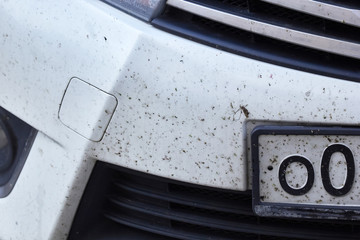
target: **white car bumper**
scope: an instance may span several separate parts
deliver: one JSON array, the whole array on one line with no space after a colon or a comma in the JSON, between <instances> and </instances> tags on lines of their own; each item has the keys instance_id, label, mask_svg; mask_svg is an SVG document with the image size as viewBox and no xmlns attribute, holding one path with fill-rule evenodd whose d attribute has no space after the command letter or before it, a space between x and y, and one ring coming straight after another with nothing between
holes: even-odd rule
<instances>
[{"instance_id":1,"label":"white car bumper","mask_svg":"<svg viewBox=\"0 0 360 240\"><path fill-rule=\"evenodd\" d=\"M360 117L358 107L360 87L358 83L331 78L286 68L250 59L192 42L159 30L99 1L27 1L23 2L5 1L0 3L0 105L40 131L11 195L0 200L0 239L65 239L95 161L102 161L148 173L186 182L220 188L243 191L251 188L249 177L250 160L247 140L253 127L261 123L284 124L288 123L343 126L347 125L358 126ZM84 109L81 104L93 98L89 94L77 98L66 91L71 79L88 83L93 88L116 99L116 103L109 103ZM75 99L73 105L68 104L62 120L61 113L63 99ZM105 119L107 114L111 115L107 122L99 128L96 120ZM106 112L108 104L115 107ZM87 116L96 121L86 122Z\"/></svg>"}]
</instances>

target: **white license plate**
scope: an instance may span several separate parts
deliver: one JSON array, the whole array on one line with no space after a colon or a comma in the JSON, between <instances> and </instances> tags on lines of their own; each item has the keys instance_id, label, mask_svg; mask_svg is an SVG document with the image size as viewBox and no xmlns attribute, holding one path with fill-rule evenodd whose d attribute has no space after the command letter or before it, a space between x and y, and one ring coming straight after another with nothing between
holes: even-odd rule
<instances>
[{"instance_id":1,"label":"white license plate","mask_svg":"<svg viewBox=\"0 0 360 240\"><path fill-rule=\"evenodd\" d=\"M360 129L354 128L310 127L288 126L260 126L254 129L251 136L253 169L253 211L260 216L272 216L341 219L360 219L360 173L359 169L360 157Z\"/></svg>"}]
</instances>

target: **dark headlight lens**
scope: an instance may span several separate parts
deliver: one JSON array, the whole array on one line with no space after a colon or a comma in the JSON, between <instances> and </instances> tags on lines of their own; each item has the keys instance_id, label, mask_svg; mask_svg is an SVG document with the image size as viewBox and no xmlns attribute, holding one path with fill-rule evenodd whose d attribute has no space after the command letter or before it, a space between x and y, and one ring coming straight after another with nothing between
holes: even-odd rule
<instances>
[{"instance_id":1,"label":"dark headlight lens","mask_svg":"<svg viewBox=\"0 0 360 240\"><path fill-rule=\"evenodd\" d=\"M12 162L13 162L13 149L10 132L9 132L4 123L0 119L0 172L6 171L10 167Z\"/></svg>"},{"instance_id":2,"label":"dark headlight lens","mask_svg":"<svg viewBox=\"0 0 360 240\"><path fill-rule=\"evenodd\" d=\"M11 191L15 185L18 178L20 174L31 148L33 142L35 138L37 131L25 122L23 121L6 110L0 107L0 198L6 197Z\"/></svg>"}]
</instances>

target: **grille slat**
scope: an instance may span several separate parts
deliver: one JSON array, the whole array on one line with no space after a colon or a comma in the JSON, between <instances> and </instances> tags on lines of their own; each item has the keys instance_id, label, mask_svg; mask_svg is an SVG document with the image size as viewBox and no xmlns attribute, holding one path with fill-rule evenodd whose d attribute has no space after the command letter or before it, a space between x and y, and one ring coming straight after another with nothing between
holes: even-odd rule
<instances>
[{"instance_id":1,"label":"grille slat","mask_svg":"<svg viewBox=\"0 0 360 240\"><path fill-rule=\"evenodd\" d=\"M325 3L337 6L353 9L355 9L359 10L360 8L360 3L359 1L349 0L315 0L320 3Z\"/></svg>"},{"instance_id":2,"label":"grille slat","mask_svg":"<svg viewBox=\"0 0 360 240\"><path fill-rule=\"evenodd\" d=\"M182 228L180 227L170 230L170 228L155 226L149 226L148 222L144 221L140 221L137 219L130 216L125 217L121 215L107 214L107 217L120 224L122 224L136 228L154 233L161 235L184 240L204 240L209 239L209 236L200 232L202 231L195 230L191 231L187 228ZM233 238L223 236L219 237L214 234L211 236L211 240L233 240ZM242 238L243 240L247 240L249 238ZM254 240L257 238L250 238ZM181 223L180 226L184 226Z\"/></svg>"},{"instance_id":3,"label":"grille slat","mask_svg":"<svg viewBox=\"0 0 360 240\"><path fill-rule=\"evenodd\" d=\"M158 189L154 189L146 188L140 185L136 185L132 182L122 183L114 183L118 189L129 192L156 199L156 200L160 200L172 202L186 205L191 206L197 206L201 204L203 208L233 213L252 215L253 214L250 207L249 202L246 204L236 208L232 208L234 201L228 200L224 200L220 202L218 201L212 201L212 199L202 197L198 195L190 193L185 194L177 194L175 191L170 193L162 191Z\"/></svg>"},{"instance_id":4,"label":"grille slat","mask_svg":"<svg viewBox=\"0 0 360 240\"><path fill-rule=\"evenodd\" d=\"M119 198L111 198L110 201L119 209L125 208L139 213L152 215L158 217L166 218L166 219L198 225L211 228L222 229L229 231L240 232L245 232L252 233L260 231L256 226L254 228L254 222L256 225L256 217L247 217L237 216L230 220L229 221L229 217L225 218L218 217L214 219L213 215L205 212L201 213L198 208L197 213L199 214L194 217L193 211L182 209L177 209L177 210L172 207L170 209L163 207L153 206L126 199L118 197Z\"/></svg>"},{"instance_id":5,"label":"grille slat","mask_svg":"<svg viewBox=\"0 0 360 240\"><path fill-rule=\"evenodd\" d=\"M261 0L261 1L291 9L306 13L307 14L311 14L320 18L325 18L331 20L340 22L344 24L354 25L352 26L360 27L360 11L352 8L348 8L343 6L335 5L328 3L322 3L317 1L311 0L292 1L286 0Z\"/></svg>"}]
</instances>

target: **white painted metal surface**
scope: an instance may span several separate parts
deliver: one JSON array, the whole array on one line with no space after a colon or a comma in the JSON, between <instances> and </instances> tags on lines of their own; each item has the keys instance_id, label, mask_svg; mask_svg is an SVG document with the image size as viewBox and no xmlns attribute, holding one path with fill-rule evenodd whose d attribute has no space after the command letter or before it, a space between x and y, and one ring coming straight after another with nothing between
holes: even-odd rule
<instances>
[{"instance_id":1,"label":"white painted metal surface","mask_svg":"<svg viewBox=\"0 0 360 240\"><path fill-rule=\"evenodd\" d=\"M65 147L54 141L44 134L39 132L33 145L32 150L12 192L7 197L0 200L0 209L1 213L0 222L1 227L0 232L0 239L16 239L20 240L27 239L66 239L68 231L70 228L73 216L85 185L94 164L94 160L85 155L84 149L86 142L83 137L74 135L68 138L72 142L72 147Z\"/></svg>"},{"instance_id":2,"label":"white painted metal surface","mask_svg":"<svg viewBox=\"0 0 360 240\"><path fill-rule=\"evenodd\" d=\"M95 141L100 141L104 134L114 112L117 104L117 101L115 97L81 80L77 78L72 78L66 90L60 106L59 114L59 118L64 125L90 140Z\"/></svg>"},{"instance_id":3,"label":"white painted metal surface","mask_svg":"<svg viewBox=\"0 0 360 240\"><path fill-rule=\"evenodd\" d=\"M358 107L360 87L358 83L329 78L271 65L214 49L162 32L99 1L91 0L36 1L32 0L19 3L15 1L0 1L0 10L0 105L41 131L13 191L7 198L0 199L0 239L66 239L78 202L95 159L153 174L192 183L228 189L243 190L248 188L247 132L243 125L254 120L263 121L353 125L360 125ZM116 97L118 104L104 136L100 142L90 141L62 124L58 116L61 102L70 79L74 76Z\"/></svg>"}]
</instances>

